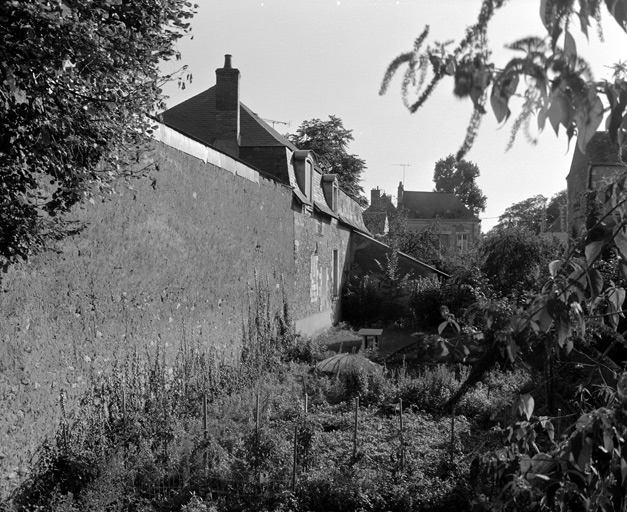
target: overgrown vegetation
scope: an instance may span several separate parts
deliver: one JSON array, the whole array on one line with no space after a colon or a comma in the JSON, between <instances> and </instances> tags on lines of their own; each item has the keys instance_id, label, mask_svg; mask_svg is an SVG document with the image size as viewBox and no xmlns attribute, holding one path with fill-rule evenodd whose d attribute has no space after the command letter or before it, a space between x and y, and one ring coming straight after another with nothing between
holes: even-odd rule
<instances>
[{"instance_id":1,"label":"overgrown vegetation","mask_svg":"<svg viewBox=\"0 0 627 512\"><path fill-rule=\"evenodd\" d=\"M333 377L312 372L312 364L329 354L313 341L296 338L284 313L272 315L263 283L257 285L239 361L227 361L216 351L203 351L199 345L182 344L176 361L169 364L159 350L148 358L137 353L116 363L111 372L92 375L90 388L77 409L66 411L62 394L60 404L63 414L56 437L42 446L27 480L2 507L7 510L41 511L116 510L313 510L444 510L471 507L474 501L467 477L474 454L473 440L491 446L500 436L476 430L476 424L500 426L508 404L528 379L526 372L494 373L488 386L479 386L459 404L454 423L441 405L458 390L467 371L443 365L421 370L403 365L384 374L369 375L357 370ZM294 472L294 439L298 456Z\"/></svg>"}]
</instances>

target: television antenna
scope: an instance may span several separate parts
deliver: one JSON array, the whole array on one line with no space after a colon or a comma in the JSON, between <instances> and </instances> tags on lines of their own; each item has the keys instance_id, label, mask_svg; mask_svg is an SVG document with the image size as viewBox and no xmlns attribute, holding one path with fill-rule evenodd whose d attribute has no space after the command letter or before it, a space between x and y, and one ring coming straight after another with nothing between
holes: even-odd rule
<instances>
[{"instance_id":1,"label":"television antenna","mask_svg":"<svg viewBox=\"0 0 627 512\"><path fill-rule=\"evenodd\" d=\"M275 125L278 124L285 125L288 127L292 126L291 125L291 122L286 122L275 120L263 118L261 119L267 123L272 124L272 128L275 129Z\"/></svg>"},{"instance_id":2,"label":"television antenna","mask_svg":"<svg viewBox=\"0 0 627 512\"><path fill-rule=\"evenodd\" d=\"M399 166L403 167L403 178L402 182L404 186L405 176L405 172L407 167L411 167L411 164L390 164L394 166Z\"/></svg>"}]
</instances>

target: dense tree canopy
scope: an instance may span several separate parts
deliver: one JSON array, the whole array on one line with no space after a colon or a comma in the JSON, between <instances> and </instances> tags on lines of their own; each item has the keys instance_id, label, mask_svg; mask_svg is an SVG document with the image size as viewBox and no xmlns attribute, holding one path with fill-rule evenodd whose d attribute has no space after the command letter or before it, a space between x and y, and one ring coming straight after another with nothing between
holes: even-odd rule
<instances>
[{"instance_id":1,"label":"dense tree canopy","mask_svg":"<svg viewBox=\"0 0 627 512\"><path fill-rule=\"evenodd\" d=\"M317 119L308 120L302 123L295 134L288 134L288 139L300 149L314 150L318 158L318 164L323 172L337 174L341 188L364 204L366 203L360 181L366 165L364 160L353 154L348 154L348 145L354 138L351 130L344 128L342 121L339 117L330 115L328 121Z\"/></svg>"},{"instance_id":2,"label":"dense tree canopy","mask_svg":"<svg viewBox=\"0 0 627 512\"><path fill-rule=\"evenodd\" d=\"M515 228L519 230L524 230L536 234L540 233L546 225L546 212L547 198L542 195L537 195L516 203L506 209L503 214L499 216L499 223L495 226L496 230L501 230L505 228Z\"/></svg>"},{"instance_id":3,"label":"dense tree canopy","mask_svg":"<svg viewBox=\"0 0 627 512\"><path fill-rule=\"evenodd\" d=\"M186 0L141 0L130 2L114 0L11 0L0 3L0 192L0 263L3 267L42 248L50 238L60 237L71 228L64 224L62 214L93 193L110 188L116 178L138 172L137 166L131 169L128 164L138 161L138 150L145 141L150 125L147 115L163 107L160 87L166 79L159 73L159 62L179 56L173 44L189 30L188 20L193 14L194 6Z\"/></svg>"},{"instance_id":4,"label":"dense tree canopy","mask_svg":"<svg viewBox=\"0 0 627 512\"><path fill-rule=\"evenodd\" d=\"M483 257L482 271L487 276L495 290L504 295L510 294L514 292L536 291L548 276L548 268L549 262L560 257L564 250L563 244L556 238L539 237L527 229L513 227L505 230L493 230L481 241L480 250Z\"/></svg>"},{"instance_id":5,"label":"dense tree canopy","mask_svg":"<svg viewBox=\"0 0 627 512\"><path fill-rule=\"evenodd\" d=\"M467 208L469 208L476 216L481 212L485 211L487 199L478 186L475 179L480 176L480 171L477 165L470 161L464 160L457 161L454 155L450 155L444 159L441 159L435 164L434 173L435 192L443 192L455 194Z\"/></svg>"},{"instance_id":6,"label":"dense tree canopy","mask_svg":"<svg viewBox=\"0 0 627 512\"><path fill-rule=\"evenodd\" d=\"M548 201L546 209L546 225L549 226L555 222L564 212L564 209L567 205L567 190L565 189L553 195Z\"/></svg>"},{"instance_id":7,"label":"dense tree canopy","mask_svg":"<svg viewBox=\"0 0 627 512\"><path fill-rule=\"evenodd\" d=\"M511 97L518 96L525 101L512 127L512 141L521 127L528 127L532 118L536 117L538 129L542 130L548 121L556 133L562 125L569 139L576 136L579 149L584 153L587 144L605 118L609 137L618 149L627 137L627 66L621 62L614 66L614 75L611 81L594 81L587 65L578 55L573 33L579 27L586 37L594 24L600 32L601 9L603 4L622 29L627 31L627 0L538 0L540 16L546 30L546 38L531 37L511 43L509 48L519 54L503 65L493 62L487 35L487 28L495 12L507 3L503 0L483 0L477 22L469 28L458 43L434 43L423 48L429 34L428 25L416 40L412 49L393 60L385 74L380 93L385 93L393 76L401 67L406 66L402 83L402 98L409 111L414 113L423 105L435 88L446 76L454 78L454 95L471 99L474 108L465 139L457 154L457 159L462 159L472 145L482 118L489 105L498 122L505 122L511 115L509 104Z\"/></svg>"},{"instance_id":8,"label":"dense tree canopy","mask_svg":"<svg viewBox=\"0 0 627 512\"><path fill-rule=\"evenodd\" d=\"M549 201L544 195L537 195L513 204L505 210L503 214L499 216L499 221L495 227L496 230L501 230L507 228L515 228L521 230L526 230L535 234L545 231L560 217L567 202L567 194L565 189L553 195Z\"/></svg>"},{"instance_id":9,"label":"dense tree canopy","mask_svg":"<svg viewBox=\"0 0 627 512\"><path fill-rule=\"evenodd\" d=\"M402 208L390 217L389 231L385 236L383 241L395 249L411 256L423 262L433 265L438 265L442 258L442 251L437 221L433 224L420 231L415 231L408 228L407 223L407 212Z\"/></svg>"}]
</instances>

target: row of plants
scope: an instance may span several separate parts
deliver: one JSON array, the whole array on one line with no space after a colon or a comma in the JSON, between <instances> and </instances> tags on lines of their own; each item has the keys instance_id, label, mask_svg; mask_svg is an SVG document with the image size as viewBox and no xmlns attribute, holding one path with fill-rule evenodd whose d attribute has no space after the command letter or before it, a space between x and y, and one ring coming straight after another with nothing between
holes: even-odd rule
<instances>
[{"instance_id":1,"label":"row of plants","mask_svg":"<svg viewBox=\"0 0 627 512\"><path fill-rule=\"evenodd\" d=\"M312 369L312 364L328 354L315 341L299 339L289 328L289 317L274 314L262 285L253 302L240 361L226 361L220 353L203 350L200 344L182 345L177 359L170 363L158 352L148 359L137 355L117 363L110 373L92 376L90 389L77 409L65 411L56 437L41 447L29 479L1 508L8 511L150 510L223 511L248 510L441 510L468 508L476 501L468 477L477 445L491 446L498 442L509 403L530 376L523 370L505 373L496 370L487 382L478 386L458 404L451 437L451 417L442 406L458 391L469 370L445 366L414 368L402 365L383 374L367 375L356 370L339 376L320 375ZM354 439L354 399L359 396L358 437ZM498 426L497 430L484 432L479 426ZM402 440L399 422L401 403L403 410ZM295 474L293 461L295 435L297 458Z\"/></svg>"}]
</instances>

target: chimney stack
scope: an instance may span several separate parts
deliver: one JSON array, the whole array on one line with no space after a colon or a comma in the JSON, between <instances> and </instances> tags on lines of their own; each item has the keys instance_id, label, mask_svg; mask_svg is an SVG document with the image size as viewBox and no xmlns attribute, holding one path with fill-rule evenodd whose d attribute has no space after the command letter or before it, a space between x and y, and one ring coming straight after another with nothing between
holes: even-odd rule
<instances>
[{"instance_id":1,"label":"chimney stack","mask_svg":"<svg viewBox=\"0 0 627 512\"><path fill-rule=\"evenodd\" d=\"M216 138L215 145L220 149L235 157L239 157L240 129L240 111L239 88L240 73L238 69L232 68L231 55L226 54L223 68L216 69L216 93L215 97L216 107Z\"/></svg>"},{"instance_id":2,"label":"chimney stack","mask_svg":"<svg viewBox=\"0 0 627 512\"><path fill-rule=\"evenodd\" d=\"M380 191L378 187L375 189L371 189L371 199L370 204L371 206L376 204L380 199Z\"/></svg>"},{"instance_id":3,"label":"chimney stack","mask_svg":"<svg viewBox=\"0 0 627 512\"><path fill-rule=\"evenodd\" d=\"M403 182L399 182L398 190L397 195L397 207L400 207L403 203L403 199L404 189Z\"/></svg>"}]
</instances>

